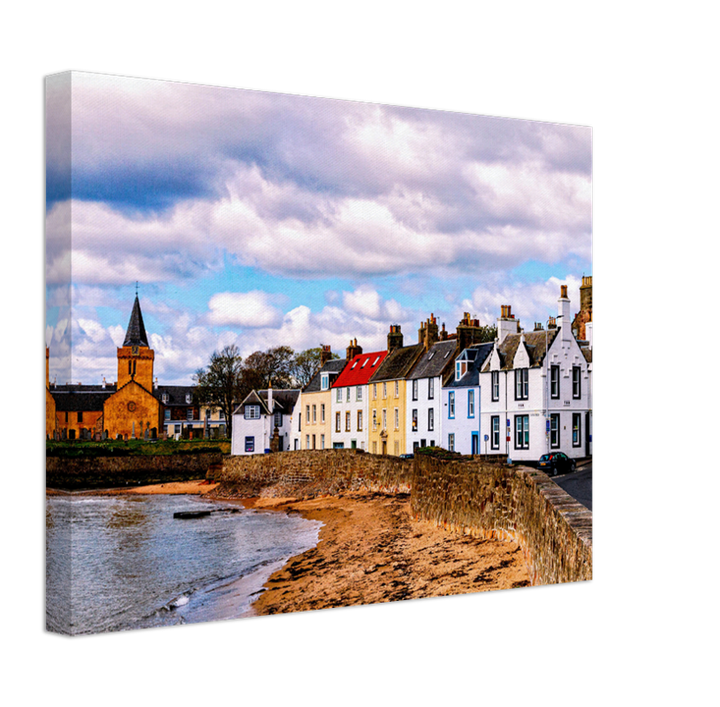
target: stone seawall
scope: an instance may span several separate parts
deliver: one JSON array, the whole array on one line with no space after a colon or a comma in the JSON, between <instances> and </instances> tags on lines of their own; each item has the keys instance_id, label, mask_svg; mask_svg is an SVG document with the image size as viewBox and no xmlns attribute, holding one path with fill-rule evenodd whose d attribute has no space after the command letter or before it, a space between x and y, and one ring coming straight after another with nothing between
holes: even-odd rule
<instances>
[{"instance_id":1,"label":"stone seawall","mask_svg":"<svg viewBox=\"0 0 720 707\"><path fill-rule=\"evenodd\" d=\"M344 449L340 450L300 450L291 452L242 456L233 456L225 458L222 468L212 470L208 475L208 479L221 482L221 486L212 494L218 496L312 497L322 495L335 495L342 492L366 490L384 493L410 493L413 471L413 462L395 457L367 454L360 450Z\"/></svg>"},{"instance_id":2,"label":"stone seawall","mask_svg":"<svg viewBox=\"0 0 720 707\"><path fill-rule=\"evenodd\" d=\"M544 473L530 468L489 465L477 460L450 462L424 457L416 461L411 498L411 509L416 518L423 518L454 531L485 538L517 541L523 551L534 584L544 584L592 579L592 512L573 499Z\"/></svg>"},{"instance_id":3,"label":"stone seawall","mask_svg":"<svg viewBox=\"0 0 720 707\"><path fill-rule=\"evenodd\" d=\"M154 484L205 478L212 466L222 467L223 456L220 452L207 453L168 455L143 455L119 457L100 457L92 459L70 459L59 457L46 457L46 488L68 490L95 489Z\"/></svg>"},{"instance_id":4,"label":"stone seawall","mask_svg":"<svg viewBox=\"0 0 720 707\"><path fill-rule=\"evenodd\" d=\"M213 494L219 497L311 497L363 490L392 494L409 492L412 512L416 519L424 519L453 531L491 539L516 540L522 549L534 584L544 584L592 579L592 512L577 502L540 471L478 460L446 461L419 455L413 461L366 453L356 450L314 450L247 456L225 457L222 466L212 467L207 478L221 483Z\"/></svg>"}]
</instances>

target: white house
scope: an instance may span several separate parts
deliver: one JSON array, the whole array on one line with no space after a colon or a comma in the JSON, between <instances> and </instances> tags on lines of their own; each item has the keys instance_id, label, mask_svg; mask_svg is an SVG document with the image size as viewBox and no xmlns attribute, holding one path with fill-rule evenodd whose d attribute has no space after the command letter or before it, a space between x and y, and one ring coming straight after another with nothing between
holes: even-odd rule
<instances>
[{"instance_id":1,"label":"white house","mask_svg":"<svg viewBox=\"0 0 720 707\"><path fill-rule=\"evenodd\" d=\"M434 446L444 446L443 384L452 375L455 352L458 343L455 338L434 343L419 359L407 379L406 392L406 452L415 452L419 447Z\"/></svg>"},{"instance_id":2,"label":"white house","mask_svg":"<svg viewBox=\"0 0 720 707\"><path fill-rule=\"evenodd\" d=\"M299 396L300 390L274 390L270 388L266 390L252 391L234 411L233 416L231 451L232 455L263 453L270 449L275 427L278 431L278 451L290 450L290 438L293 414Z\"/></svg>"},{"instance_id":3,"label":"white house","mask_svg":"<svg viewBox=\"0 0 720 707\"><path fill-rule=\"evenodd\" d=\"M347 364L331 386L331 439L333 448L357 448L367 450L369 421L368 417L369 401L368 381L377 370L387 355L387 351L364 353L355 340L355 345L347 350Z\"/></svg>"},{"instance_id":4,"label":"white house","mask_svg":"<svg viewBox=\"0 0 720 707\"><path fill-rule=\"evenodd\" d=\"M552 320L547 330L539 329L529 333L521 332L509 306L503 306L501 316L498 320L498 338L480 374L481 432L490 436L488 453L506 455L514 460L537 460L543 454L553 450L564 451L571 459L590 455L590 350L581 347L573 335L567 287L562 285L559 301L559 327Z\"/></svg>"},{"instance_id":5,"label":"white house","mask_svg":"<svg viewBox=\"0 0 720 707\"><path fill-rule=\"evenodd\" d=\"M493 343L483 343L468 347L455 359L451 378L442 389L443 409L442 446L450 450L466 454L490 453L489 444L484 439L484 435L489 435L489 431L481 429L481 409L482 405L480 371L494 348Z\"/></svg>"}]
</instances>

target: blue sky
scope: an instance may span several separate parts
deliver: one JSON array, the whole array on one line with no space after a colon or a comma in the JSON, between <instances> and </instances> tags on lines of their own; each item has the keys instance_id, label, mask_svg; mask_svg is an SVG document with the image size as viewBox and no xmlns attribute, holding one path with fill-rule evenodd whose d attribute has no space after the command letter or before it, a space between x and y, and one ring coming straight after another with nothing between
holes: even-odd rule
<instances>
[{"instance_id":1,"label":"blue sky","mask_svg":"<svg viewBox=\"0 0 720 707\"><path fill-rule=\"evenodd\" d=\"M216 348L235 342L244 355L282 343L299 350L328 343L340 354L353 337L366 351L383 349L390 324L401 324L406 343L416 342L418 325L432 313L452 332L466 310L488 325L498 317L501 304L510 304L526 328L556 313L560 284L567 284L575 312L581 276L592 274L592 140L590 128L165 82L73 73L67 100L57 79L47 85L47 341L51 351L51 376L61 383L115 381L115 347L121 344L138 281L141 306L156 358L156 374L162 383L186 383Z\"/></svg>"}]
</instances>

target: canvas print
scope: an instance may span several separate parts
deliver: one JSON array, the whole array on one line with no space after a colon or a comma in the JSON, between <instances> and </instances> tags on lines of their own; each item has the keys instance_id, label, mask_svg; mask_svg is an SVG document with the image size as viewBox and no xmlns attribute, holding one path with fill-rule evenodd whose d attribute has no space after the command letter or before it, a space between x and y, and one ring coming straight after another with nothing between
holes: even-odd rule
<instances>
[{"instance_id":1,"label":"canvas print","mask_svg":"<svg viewBox=\"0 0 720 707\"><path fill-rule=\"evenodd\" d=\"M589 127L69 71L46 78L46 626L51 632L79 635L463 594L589 580L592 576L592 133Z\"/></svg>"}]
</instances>

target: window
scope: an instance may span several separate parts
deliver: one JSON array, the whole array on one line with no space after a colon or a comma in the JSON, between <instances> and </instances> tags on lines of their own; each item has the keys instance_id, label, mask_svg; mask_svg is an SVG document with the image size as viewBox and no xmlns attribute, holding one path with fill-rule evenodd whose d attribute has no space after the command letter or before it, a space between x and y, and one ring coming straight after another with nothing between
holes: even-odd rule
<instances>
[{"instance_id":1,"label":"window","mask_svg":"<svg viewBox=\"0 0 720 707\"><path fill-rule=\"evenodd\" d=\"M316 436L314 433L312 436L312 449L315 450L316 448Z\"/></svg>"},{"instance_id":2,"label":"window","mask_svg":"<svg viewBox=\"0 0 720 707\"><path fill-rule=\"evenodd\" d=\"M413 408L412 413L412 431L417 431L418 427L418 410Z\"/></svg>"},{"instance_id":3,"label":"window","mask_svg":"<svg viewBox=\"0 0 720 707\"><path fill-rule=\"evenodd\" d=\"M312 420L313 424L316 424L317 420L317 407L314 403L312 406Z\"/></svg>"},{"instance_id":4,"label":"window","mask_svg":"<svg viewBox=\"0 0 720 707\"><path fill-rule=\"evenodd\" d=\"M192 403L192 397L193 397L191 393L187 393L185 397L186 401L187 405L188 404Z\"/></svg>"},{"instance_id":5,"label":"window","mask_svg":"<svg viewBox=\"0 0 720 707\"><path fill-rule=\"evenodd\" d=\"M310 448L310 436L308 433L306 436L306 450L309 450Z\"/></svg>"},{"instance_id":6,"label":"window","mask_svg":"<svg viewBox=\"0 0 720 707\"><path fill-rule=\"evenodd\" d=\"M310 406L308 405L306 405L306 423L309 424L310 424Z\"/></svg>"},{"instance_id":7,"label":"window","mask_svg":"<svg viewBox=\"0 0 720 707\"><path fill-rule=\"evenodd\" d=\"M434 410L435 409L431 408L428 411L428 430L433 432L434 428Z\"/></svg>"},{"instance_id":8,"label":"window","mask_svg":"<svg viewBox=\"0 0 720 707\"><path fill-rule=\"evenodd\" d=\"M282 413L277 411L274 415L274 426L278 428L282 428Z\"/></svg>"},{"instance_id":9,"label":"window","mask_svg":"<svg viewBox=\"0 0 720 707\"><path fill-rule=\"evenodd\" d=\"M475 407L474 390L468 390L468 418L475 418Z\"/></svg>"},{"instance_id":10,"label":"window","mask_svg":"<svg viewBox=\"0 0 720 707\"><path fill-rule=\"evenodd\" d=\"M429 378L428 381L428 399L433 401L434 397L434 378Z\"/></svg>"},{"instance_id":11,"label":"window","mask_svg":"<svg viewBox=\"0 0 720 707\"><path fill-rule=\"evenodd\" d=\"M337 403L341 403L342 401L342 390L341 388L337 388L336 391L336 401Z\"/></svg>"},{"instance_id":12,"label":"window","mask_svg":"<svg viewBox=\"0 0 720 707\"><path fill-rule=\"evenodd\" d=\"M385 382L383 382L382 386L382 391L383 399L386 399L387 397L387 383Z\"/></svg>"},{"instance_id":13,"label":"window","mask_svg":"<svg viewBox=\"0 0 720 707\"><path fill-rule=\"evenodd\" d=\"M194 418L194 411L192 408L188 408L187 410L186 419L191 422Z\"/></svg>"},{"instance_id":14,"label":"window","mask_svg":"<svg viewBox=\"0 0 720 707\"><path fill-rule=\"evenodd\" d=\"M372 427L375 432L377 429L377 411L375 408L372 412Z\"/></svg>"},{"instance_id":15,"label":"window","mask_svg":"<svg viewBox=\"0 0 720 707\"><path fill-rule=\"evenodd\" d=\"M325 424L325 418L326 420L325 413L325 403L321 404L321 423Z\"/></svg>"},{"instance_id":16,"label":"window","mask_svg":"<svg viewBox=\"0 0 720 707\"><path fill-rule=\"evenodd\" d=\"M560 448L560 414L550 414L550 444L551 448Z\"/></svg>"},{"instance_id":17,"label":"window","mask_svg":"<svg viewBox=\"0 0 720 707\"><path fill-rule=\"evenodd\" d=\"M210 408L206 408L205 411L205 415L208 420L211 418L211 410Z\"/></svg>"},{"instance_id":18,"label":"window","mask_svg":"<svg viewBox=\"0 0 720 707\"><path fill-rule=\"evenodd\" d=\"M351 429L351 415L350 411L347 411L345 415L345 431L350 433Z\"/></svg>"},{"instance_id":19,"label":"window","mask_svg":"<svg viewBox=\"0 0 720 707\"><path fill-rule=\"evenodd\" d=\"M77 421L78 423L82 423L83 421L83 413L82 411L78 411L77 416Z\"/></svg>"},{"instance_id":20,"label":"window","mask_svg":"<svg viewBox=\"0 0 720 707\"><path fill-rule=\"evenodd\" d=\"M321 434L321 449L325 449L325 435L323 434Z\"/></svg>"},{"instance_id":21,"label":"window","mask_svg":"<svg viewBox=\"0 0 720 707\"><path fill-rule=\"evenodd\" d=\"M417 402L418 398L418 380L416 379L412 381L412 400Z\"/></svg>"},{"instance_id":22,"label":"window","mask_svg":"<svg viewBox=\"0 0 720 707\"><path fill-rule=\"evenodd\" d=\"M560 367L557 365L550 365L550 394L552 399L559 399L560 395Z\"/></svg>"},{"instance_id":23,"label":"window","mask_svg":"<svg viewBox=\"0 0 720 707\"><path fill-rule=\"evenodd\" d=\"M578 366L573 366L572 371L573 398L574 399L581 399L581 368Z\"/></svg>"},{"instance_id":24,"label":"window","mask_svg":"<svg viewBox=\"0 0 720 707\"><path fill-rule=\"evenodd\" d=\"M224 420L225 418L225 414L221 409L219 412L219 420Z\"/></svg>"},{"instance_id":25,"label":"window","mask_svg":"<svg viewBox=\"0 0 720 707\"><path fill-rule=\"evenodd\" d=\"M499 401L499 371L491 371L491 393L492 401Z\"/></svg>"},{"instance_id":26,"label":"window","mask_svg":"<svg viewBox=\"0 0 720 707\"><path fill-rule=\"evenodd\" d=\"M162 396L162 402L165 404L167 404L169 397L167 393L163 393Z\"/></svg>"},{"instance_id":27,"label":"window","mask_svg":"<svg viewBox=\"0 0 720 707\"><path fill-rule=\"evenodd\" d=\"M246 436L245 439L245 452L248 453L253 453L254 451L255 444L254 437L252 436Z\"/></svg>"},{"instance_id":28,"label":"window","mask_svg":"<svg viewBox=\"0 0 720 707\"><path fill-rule=\"evenodd\" d=\"M529 415L515 415L515 449L529 449ZM527 369L519 369L523 371Z\"/></svg>"},{"instance_id":29,"label":"window","mask_svg":"<svg viewBox=\"0 0 720 707\"><path fill-rule=\"evenodd\" d=\"M448 416L451 420L455 418L455 391L449 392L448 407Z\"/></svg>"},{"instance_id":30,"label":"window","mask_svg":"<svg viewBox=\"0 0 720 707\"><path fill-rule=\"evenodd\" d=\"M399 408L395 407L397 408L394 408L394 428L395 430L399 430L399 424L400 426L399 419Z\"/></svg>"},{"instance_id":31,"label":"window","mask_svg":"<svg viewBox=\"0 0 720 707\"><path fill-rule=\"evenodd\" d=\"M361 410L357 410L357 431L362 431L363 427L363 414Z\"/></svg>"},{"instance_id":32,"label":"window","mask_svg":"<svg viewBox=\"0 0 720 707\"><path fill-rule=\"evenodd\" d=\"M413 453L417 453L417 452L419 448L420 447L419 442L415 441L413 443Z\"/></svg>"},{"instance_id":33,"label":"window","mask_svg":"<svg viewBox=\"0 0 720 707\"><path fill-rule=\"evenodd\" d=\"M336 415L335 426L335 431L339 433L340 431L341 433L341 413L337 411Z\"/></svg>"},{"instance_id":34,"label":"window","mask_svg":"<svg viewBox=\"0 0 720 707\"><path fill-rule=\"evenodd\" d=\"M387 429L387 409L383 407L382 412L382 429L385 430Z\"/></svg>"},{"instance_id":35,"label":"window","mask_svg":"<svg viewBox=\"0 0 720 707\"><path fill-rule=\"evenodd\" d=\"M349 385L346 389L346 402L350 402L351 398L351 389Z\"/></svg>"},{"instance_id":36,"label":"window","mask_svg":"<svg viewBox=\"0 0 720 707\"><path fill-rule=\"evenodd\" d=\"M327 390L329 387L329 374L327 373L322 373L321 376L321 390Z\"/></svg>"},{"instance_id":37,"label":"window","mask_svg":"<svg viewBox=\"0 0 720 707\"><path fill-rule=\"evenodd\" d=\"M528 400L528 368L515 369L515 400Z\"/></svg>"},{"instance_id":38,"label":"window","mask_svg":"<svg viewBox=\"0 0 720 707\"><path fill-rule=\"evenodd\" d=\"M395 398L399 398L399 381L395 381Z\"/></svg>"},{"instance_id":39,"label":"window","mask_svg":"<svg viewBox=\"0 0 720 707\"><path fill-rule=\"evenodd\" d=\"M164 418L166 421L171 419L171 410L169 409L165 409L164 414Z\"/></svg>"},{"instance_id":40,"label":"window","mask_svg":"<svg viewBox=\"0 0 720 707\"><path fill-rule=\"evenodd\" d=\"M358 385L357 387L356 385L356 401L362 401L362 386Z\"/></svg>"},{"instance_id":41,"label":"window","mask_svg":"<svg viewBox=\"0 0 720 707\"><path fill-rule=\"evenodd\" d=\"M573 413L572 420L572 447L581 447L581 413Z\"/></svg>"},{"instance_id":42,"label":"window","mask_svg":"<svg viewBox=\"0 0 720 707\"><path fill-rule=\"evenodd\" d=\"M377 399L377 384L373 384L373 400Z\"/></svg>"},{"instance_id":43,"label":"window","mask_svg":"<svg viewBox=\"0 0 720 707\"><path fill-rule=\"evenodd\" d=\"M491 449L496 450L500 448L500 416L491 416Z\"/></svg>"}]
</instances>

